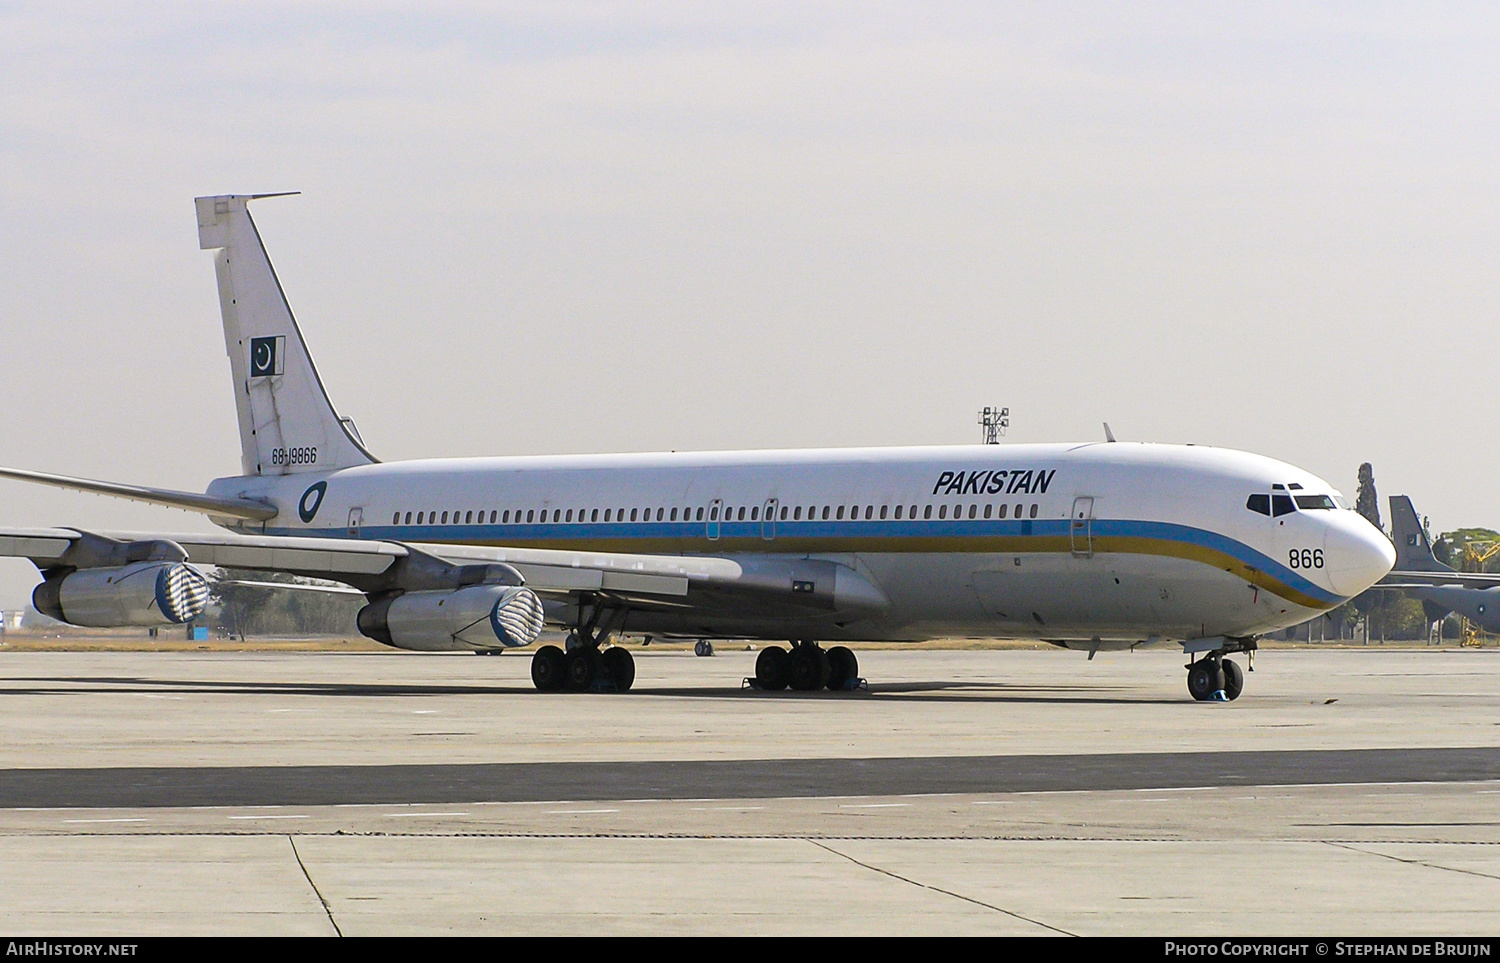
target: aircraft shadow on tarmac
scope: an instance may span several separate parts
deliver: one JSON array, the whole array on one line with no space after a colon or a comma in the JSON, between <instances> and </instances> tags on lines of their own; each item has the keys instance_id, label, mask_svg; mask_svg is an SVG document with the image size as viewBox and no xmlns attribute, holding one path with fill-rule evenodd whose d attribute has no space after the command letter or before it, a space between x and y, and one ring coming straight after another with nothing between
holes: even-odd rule
<instances>
[{"instance_id":1,"label":"aircraft shadow on tarmac","mask_svg":"<svg viewBox=\"0 0 1500 963\"><path fill-rule=\"evenodd\" d=\"M0 696L148 694L176 691L227 694L296 695L323 697L400 697L502 695L540 695L530 684L333 683L170 679L99 676L65 677L11 677L9 686L0 687ZM1184 700L1125 696L1126 687L1099 684L1043 687L996 682L934 681L876 684L865 690L846 692L767 692L719 685L655 687L637 686L630 695L704 699L865 700L895 697L903 701L971 703L1128 704L1134 705L1177 704ZM596 693L563 693L585 698Z\"/></svg>"}]
</instances>

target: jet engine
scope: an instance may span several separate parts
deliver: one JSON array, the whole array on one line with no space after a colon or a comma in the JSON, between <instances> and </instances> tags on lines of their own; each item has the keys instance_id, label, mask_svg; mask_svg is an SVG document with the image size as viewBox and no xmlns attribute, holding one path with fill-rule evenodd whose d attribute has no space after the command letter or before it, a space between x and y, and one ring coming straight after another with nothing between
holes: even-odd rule
<instances>
[{"instance_id":1,"label":"jet engine","mask_svg":"<svg viewBox=\"0 0 1500 963\"><path fill-rule=\"evenodd\" d=\"M180 562L160 561L143 561L116 567L87 568L48 578L33 591L33 604L37 610L53 618L78 626L95 627L152 626L187 623L202 613L208 604L209 586L207 578L194 567Z\"/></svg>"},{"instance_id":2,"label":"jet engine","mask_svg":"<svg viewBox=\"0 0 1500 963\"><path fill-rule=\"evenodd\" d=\"M395 648L422 651L469 651L530 645L541 633L544 613L539 599L529 588L499 585L475 585L452 591L414 591L375 600L360 611L357 621L361 634Z\"/></svg>"}]
</instances>

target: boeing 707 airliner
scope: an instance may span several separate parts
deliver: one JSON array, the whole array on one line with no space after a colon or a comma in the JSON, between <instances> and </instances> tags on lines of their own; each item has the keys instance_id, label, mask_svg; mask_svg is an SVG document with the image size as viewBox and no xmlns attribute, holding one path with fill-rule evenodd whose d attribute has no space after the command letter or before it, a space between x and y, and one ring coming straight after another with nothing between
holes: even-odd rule
<instances>
[{"instance_id":1,"label":"boeing 707 airliner","mask_svg":"<svg viewBox=\"0 0 1500 963\"><path fill-rule=\"evenodd\" d=\"M73 529L0 529L0 554L30 557L44 577L34 594L36 609L77 626L180 624L203 613L209 585L198 565L271 570L344 582L368 598L357 622L362 634L403 650L484 652L536 643L546 623L568 630L567 646L541 645L531 659L537 689L629 690L636 674L629 649L609 642L625 633L785 642L761 647L752 677L760 689L846 689L858 680L857 658L843 642L1005 637L1035 639L1090 652L1153 643L1180 644L1189 656L1187 687L1196 700L1237 698L1245 676L1230 654L1255 652L1257 638L1330 610L1375 583L1393 567L1394 547L1324 480L1284 462L1233 450L1179 445L1103 443L472 458L380 462L328 397L247 208L260 194L197 198L200 247L213 251L241 440L242 474L213 481L201 495L2 468L0 475L202 512L228 531L222 535L99 533Z\"/></svg>"}]
</instances>

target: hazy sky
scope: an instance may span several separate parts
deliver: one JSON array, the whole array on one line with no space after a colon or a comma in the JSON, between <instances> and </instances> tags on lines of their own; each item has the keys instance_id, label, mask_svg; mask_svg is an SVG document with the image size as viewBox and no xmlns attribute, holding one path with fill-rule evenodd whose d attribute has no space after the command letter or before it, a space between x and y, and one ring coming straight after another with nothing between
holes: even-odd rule
<instances>
[{"instance_id":1,"label":"hazy sky","mask_svg":"<svg viewBox=\"0 0 1500 963\"><path fill-rule=\"evenodd\" d=\"M1119 438L1224 445L1276 456L1322 474L1352 496L1357 464L1372 460L1382 495L1408 492L1437 528L1500 524L1493 424L1500 240L1500 7L1480 4L822 3L250 4L52 4L0 2L0 464L192 490L238 470L238 445L210 254L198 251L191 199L197 194L301 190L252 210L331 395L378 456L975 442L978 407L1010 405L1013 442L1097 439L1107 419ZM0 481L0 524L204 530L196 515ZM36 579L28 562L0 561L0 606L21 605Z\"/></svg>"}]
</instances>

